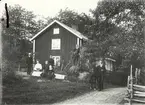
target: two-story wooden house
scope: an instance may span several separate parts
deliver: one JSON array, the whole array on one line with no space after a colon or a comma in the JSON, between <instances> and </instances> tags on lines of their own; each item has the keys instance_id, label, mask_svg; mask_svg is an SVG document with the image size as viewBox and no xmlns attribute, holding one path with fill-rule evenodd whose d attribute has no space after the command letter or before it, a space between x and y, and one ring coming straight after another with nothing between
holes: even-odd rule
<instances>
[{"instance_id":1,"label":"two-story wooden house","mask_svg":"<svg viewBox=\"0 0 145 105\"><path fill-rule=\"evenodd\" d=\"M33 53L35 53L35 54L34 58L40 60L40 64L41 62L42 64L52 56L55 62L55 65L57 62L59 66L61 60L63 60L65 65L70 59L71 51L77 47L75 46L82 46L83 42L83 40L87 40L88 38L76 30L56 20L55 20L52 22L47 26L39 32L33 37L29 40L32 41L33 41Z\"/></svg>"}]
</instances>

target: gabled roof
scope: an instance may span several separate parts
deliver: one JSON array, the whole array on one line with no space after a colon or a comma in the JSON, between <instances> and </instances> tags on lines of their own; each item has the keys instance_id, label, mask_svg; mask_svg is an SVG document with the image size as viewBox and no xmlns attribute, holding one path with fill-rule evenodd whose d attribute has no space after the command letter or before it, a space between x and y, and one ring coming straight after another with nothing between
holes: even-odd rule
<instances>
[{"instance_id":1,"label":"gabled roof","mask_svg":"<svg viewBox=\"0 0 145 105\"><path fill-rule=\"evenodd\" d=\"M81 39L86 39L87 41L88 38L76 30L70 27L69 27L66 25L56 20L55 20L52 22L47 26L35 35L29 40L32 41L37 37L40 35L41 35L42 31L43 32L55 23L59 24L61 26L73 34Z\"/></svg>"}]
</instances>

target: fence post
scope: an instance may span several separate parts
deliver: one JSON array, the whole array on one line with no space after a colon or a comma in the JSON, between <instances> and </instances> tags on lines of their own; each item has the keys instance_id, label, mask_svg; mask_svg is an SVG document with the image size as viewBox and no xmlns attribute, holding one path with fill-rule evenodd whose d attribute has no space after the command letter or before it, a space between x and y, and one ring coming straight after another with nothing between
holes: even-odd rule
<instances>
[{"instance_id":1,"label":"fence post","mask_svg":"<svg viewBox=\"0 0 145 105\"><path fill-rule=\"evenodd\" d=\"M130 84L129 86L130 82L130 76L128 76L128 77L127 81L128 79L127 84L127 88L130 89Z\"/></svg>"},{"instance_id":2,"label":"fence post","mask_svg":"<svg viewBox=\"0 0 145 105\"><path fill-rule=\"evenodd\" d=\"M138 69L136 67L135 74L135 84L139 83L138 82Z\"/></svg>"},{"instance_id":3,"label":"fence post","mask_svg":"<svg viewBox=\"0 0 145 105\"><path fill-rule=\"evenodd\" d=\"M133 93L133 79L132 70L132 66L131 64L130 75L130 103L129 101L130 105L132 105Z\"/></svg>"},{"instance_id":4,"label":"fence post","mask_svg":"<svg viewBox=\"0 0 145 105\"><path fill-rule=\"evenodd\" d=\"M138 69L138 84L140 84L141 80L141 69Z\"/></svg>"}]
</instances>

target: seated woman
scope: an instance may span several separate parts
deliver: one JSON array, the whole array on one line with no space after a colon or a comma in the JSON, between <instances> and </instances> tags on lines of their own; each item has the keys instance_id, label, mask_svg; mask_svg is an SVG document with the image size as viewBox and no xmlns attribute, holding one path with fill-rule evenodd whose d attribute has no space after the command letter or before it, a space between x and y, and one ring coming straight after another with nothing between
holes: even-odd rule
<instances>
[{"instance_id":1,"label":"seated woman","mask_svg":"<svg viewBox=\"0 0 145 105\"><path fill-rule=\"evenodd\" d=\"M45 61L45 63L43 67L43 71L41 75L41 77L47 77L48 75L49 70L49 66L48 61Z\"/></svg>"},{"instance_id":2,"label":"seated woman","mask_svg":"<svg viewBox=\"0 0 145 105\"><path fill-rule=\"evenodd\" d=\"M55 78L54 69L52 65L50 63L49 67L49 71L48 75L49 79L51 79Z\"/></svg>"},{"instance_id":3,"label":"seated woman","mask_svg":"<svg viewBox=\"0 0 145 105\"><path fill-rule=\"evenodd\" d=\"M42 72L42 66L37 59L36 64L34 67L34 70L32 74L32 76L36 76L40 77L40 76Z\"/></svg>"}]
</instances>

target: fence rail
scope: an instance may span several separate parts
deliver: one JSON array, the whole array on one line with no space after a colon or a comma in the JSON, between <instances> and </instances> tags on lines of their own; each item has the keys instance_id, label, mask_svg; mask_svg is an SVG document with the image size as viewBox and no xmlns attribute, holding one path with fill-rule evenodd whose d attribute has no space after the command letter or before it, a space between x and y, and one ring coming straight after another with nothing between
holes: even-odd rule
<instances>
[{"instance_id":1,"label":"fence rail","mask_svg":"<svg viewBox=\"0 0 145 105\"><path fill-rule=\"evenodd\" d=\"M127 85L128 89L126 90L128 90L128 94L126 98L124 99L127 100L128 100L130 105L131 105L133 101L143 103L145 104L145 86L141 85L138 85L138 78L145 79L145 77L144 73L137 69L136 68L135 77L132 75L132 67L131 65L130 76L128 76L128 80Z\"/></svg>"}]
</instances>

